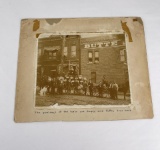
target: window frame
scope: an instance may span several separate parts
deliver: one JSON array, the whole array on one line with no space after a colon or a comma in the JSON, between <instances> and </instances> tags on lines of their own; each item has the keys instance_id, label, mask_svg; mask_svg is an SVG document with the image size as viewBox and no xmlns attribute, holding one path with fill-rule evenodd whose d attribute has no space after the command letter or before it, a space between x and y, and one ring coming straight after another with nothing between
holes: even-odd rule
<instances>
[{"instance_id":1,"label":"window frame","mask_svg":"<svg viewBox=\"0 0 160 150\"><path fill-rule=\"evenodd\" d=\"M76 58L77 56L77 46L76 45L72 45L71 47L71 51L70 50L71 54L70 52L70 58ZM72 53L73 55L73 50L76 50L74 51L75 55L73 57ZM75 48L76 49L72 49L74 46Z\"/></svg>"},{"instance_id":2,"label":"window frame","mask_svg":"<svg viewBox=\"0 0 160 150\"><path fill-rule=\"evenodd\" d=\"M121 49L120 52L120 62L125 62L126 60L125 53L125 49ZM122 54L122 52L123 52L123 53ZM123 58L123 59L122 60L122 58Z\"/></svg>"},{"instance_id":3,"label":"window frame","mask_svg":"<svg viewBox=\"0 0 160 150\"><path fill-rule=\"evenodd\" d=\"M63 55L66 57L68 57L68 47L66 46L65 45ZM66 53L66 55L64 54ZM66 52L65 51L66 49Z\"/></svg>"},{"instance_id":4,"label":"window frame","mask_svg":"<svg viewBox=\"0 0 160 150\"><path fill-rule=\"evenodd\" d=\"M89 64L93 63L93 51L88 51L88 62ZM91 58L90 56L89 54L91 54ZM91 59L92 61L89 60Z\"/></svg>"},{"instance_id":5,"label":"window frame","mask_svg":"<svg viewBox=\"0 0 160 150\"><path fill-rule=\"evenodd\" d=\"M94 53L94 63L97 63L95 64L99 63L99 51L95 50ZM97 58L96 53L98 53L98 57ZM98 59L98 62L96 62L96 59Z\"/></svg>"}]
</instances>

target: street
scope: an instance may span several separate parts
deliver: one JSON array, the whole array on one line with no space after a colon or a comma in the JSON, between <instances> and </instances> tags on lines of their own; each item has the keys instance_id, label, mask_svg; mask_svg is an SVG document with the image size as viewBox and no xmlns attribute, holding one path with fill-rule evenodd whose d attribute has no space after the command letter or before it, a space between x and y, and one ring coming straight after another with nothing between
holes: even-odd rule
<instances>
[{"instance_id":1,"label":"street","mask_svg":"<svg viewBox=\"0 0 160 150\"><path fill-rule=\"evenodd\" d=\"M57 103L59 105L127 105L131 103L130 98L129 96L126 96L126 100L124 100L124 98L122 94L119 94L117 100L115 100L108 98L103 98L91 96L77 95L67 95L63 94L65 95L54 95L56 96L51 95L41 96L37 95L36 98L36 107L50 106L55 104Z\"/></svg>"}]
</instances>

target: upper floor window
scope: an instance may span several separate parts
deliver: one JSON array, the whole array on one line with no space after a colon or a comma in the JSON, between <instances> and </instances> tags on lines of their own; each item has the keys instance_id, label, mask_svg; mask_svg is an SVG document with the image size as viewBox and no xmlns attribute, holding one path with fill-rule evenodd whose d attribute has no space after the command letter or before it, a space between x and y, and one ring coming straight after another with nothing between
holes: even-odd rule
<instances>
[{"instance_id":1,"label":"upper floor window","mask_svg":"<svg viewBox=\"0 0 160 150\"><path fill-rule=\"evenodd\" d=\"M68 55L68 47L64 47L64 56L67 57Z\"/></svg>"},{"instance_id":2,"label":"upper floor window","mask_svg":"<svg viewBox=\"0 0 160 150\"><path fill-rule=\"evenodd\" d=\"M56 59L57 53L54 51L49 51L45 50L44 53L44 59Z\"/></svg>"},{"instance_id":3,"label":"upper floor window","mask_svg":"<svg viewBox=\"0 0 160 150\"><path fill-rule=\"evenodd\" d=\"M93 52L89 51L88 54L88 61L89 63L93 63Z\"/></svg>"},{"instance_id":4,"label":"upper floor window","mask_svg":"<svg viewBox=\"0 0 160 150\"><path fill-rule=\"evenodd\" d=\"M49 59L56 59L56 52L49 52Z\"/></svg>"},{"instance_id":5,"label":"upper floor window","mask_svg":"<svg viewBox=\"0 0 160 150\"><path fill-rule=\"evenodd\" d=\"M94 62L97 63L99 63L99 52L97 51L95 51L95 58Z\"/></svg>"},{"instance_id":6,"label":"upper floor window","mask_svg":"<svg viewBox=\"0 0 160 150\"><path fill-rule=\"evenodd\" d=\"M120 50L120 61L124 62L125 60L125 50L123 49L124 50Z\"/></svg>"},{"instance_id":7,"label":"upper floor window","mask_svg":"<svg viewBox=\"0 0 160 150\"><path fill-rule=\"evenodd\" d=\"M71 46L71 57L73 57L71 58L76 57L76 46Z\"/></svg>"},{"instance_id":8,"label":"upper floor window","mask_svg":"<svg viewBox=\"0 0 160 150\"><path fill-rule=\"evenodd\" d=\"M96 51L92 50L94 51L89 51L88 54L88 62L91 63L99 63L99 51Z\"/></svg>"}]
</instances>

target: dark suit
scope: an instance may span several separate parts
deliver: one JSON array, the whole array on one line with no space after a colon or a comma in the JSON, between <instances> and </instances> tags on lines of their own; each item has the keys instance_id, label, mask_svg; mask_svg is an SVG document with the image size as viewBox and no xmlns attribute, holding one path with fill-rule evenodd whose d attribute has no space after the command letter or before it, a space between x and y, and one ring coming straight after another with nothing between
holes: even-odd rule
<instances>
[{"instance_id":1,"label":"dark suit","mask_svg":"<svg viewBox=\"0 0 160 150\"><path fill-rule=\"evenodd\" d=\"M91 83L89 81L88 85L90 94L90 96L93 96L93 83Z\"/></svg>"}]
</instances>

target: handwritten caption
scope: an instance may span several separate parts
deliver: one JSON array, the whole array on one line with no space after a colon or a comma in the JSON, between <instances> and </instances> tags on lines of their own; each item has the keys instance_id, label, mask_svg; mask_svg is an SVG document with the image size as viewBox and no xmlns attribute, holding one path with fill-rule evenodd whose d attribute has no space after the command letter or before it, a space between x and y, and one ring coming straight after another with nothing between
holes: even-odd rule
<instances>
[{"instance_id":1,"label":"handwritten caption","mask_svg":"<svg viewBox=\"0 0 160 150\"><path fill-rule=\"evenodd\" d=\"M73 114L78 114L89 113L93 114L91 113L122 113L126 112L124 113L129 112L133 111L130 109L129 109L100 109L96 110L54 110L50 111L52 110L43 111L45 110L41 111L37 111L36 109L35 114L44 114L42 115L49 114L63 114L61 113L66 114L70 114L68 113Z\"/></svg>"}]
</instances>

